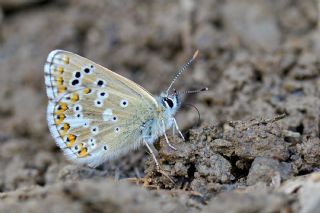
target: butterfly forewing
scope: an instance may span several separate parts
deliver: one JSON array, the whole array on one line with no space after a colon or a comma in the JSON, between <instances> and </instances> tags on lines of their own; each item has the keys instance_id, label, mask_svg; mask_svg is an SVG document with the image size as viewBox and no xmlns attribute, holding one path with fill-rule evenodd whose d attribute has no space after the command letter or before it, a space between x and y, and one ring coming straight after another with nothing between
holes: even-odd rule
<instances>
[{"instance_id":1,"label":"butterfly forewing","mask_svg":"<svg viewBox=\"0 0 320 213\"><path fill-rule=\"evenodd\" d=\"M106 160L116 156L124 152L140 143L140 128L141 124L150 117L154 116L152 113L156 111L157 103L151 94L135 83L91 61L87 59L72 53L60 50L55 50L50 53L45 64L45 80L49 102L47 114L50 131L55 139L58 145L68 157L76 162L89 165L94 167Z\"/></svg>"}]
</instances>

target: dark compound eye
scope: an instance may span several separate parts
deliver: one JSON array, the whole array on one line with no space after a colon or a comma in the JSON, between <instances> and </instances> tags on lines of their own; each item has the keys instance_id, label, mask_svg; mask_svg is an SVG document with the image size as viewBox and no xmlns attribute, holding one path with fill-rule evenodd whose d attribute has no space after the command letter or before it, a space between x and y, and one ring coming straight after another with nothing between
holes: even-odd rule
<instances>
[{"instance_id":1,"label":"dark compound eye","mask_svg":"<svg viewBox=\"0 0 320 213\"><path fill-rule=\"evenodd\" d=\"M164 98L164 100L168 105L171 109L174 105L173 102L170 98Z\"/></svg>"}]
</instances>

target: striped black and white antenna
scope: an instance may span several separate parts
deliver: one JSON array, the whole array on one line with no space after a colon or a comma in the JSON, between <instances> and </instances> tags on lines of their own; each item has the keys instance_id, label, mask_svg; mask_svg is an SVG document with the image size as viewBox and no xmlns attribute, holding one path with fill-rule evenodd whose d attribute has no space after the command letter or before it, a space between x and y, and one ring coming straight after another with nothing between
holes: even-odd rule
<instances>
[{"instance_id":1,"label":"striped black and white antenna","mask_svg":"<svg viewBox=\"0 0 320 213\"><path fill-rule=\"evenodd\" d=\"M193 62L197 57L199 53L199 50L196 50L191 59L189 59L189 61L180 68L178 72L173 79L168 88L166 92L166 95L168 95L170 90L175 82L179 77Z\"/></svg>"}]
</instances>

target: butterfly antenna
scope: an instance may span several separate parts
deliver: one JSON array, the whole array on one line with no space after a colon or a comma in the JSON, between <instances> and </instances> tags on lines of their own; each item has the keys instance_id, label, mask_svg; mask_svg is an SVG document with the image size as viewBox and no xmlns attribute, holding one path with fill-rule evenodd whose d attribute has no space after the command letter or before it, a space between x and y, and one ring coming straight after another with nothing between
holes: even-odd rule
<instances>
[{"instance_id":1,"label":"butterfly antenna","mask_svg":"<svg viewBox=\"0 0 320 213\"><path fill-rule=\"evenodd\" d=\"M180 75L190 66L197 57L199 52L199 50L196 50L192 57L187 63L182 66L176 75L173 79L166 92L167 96L171 88Z\"/></svg>"},{"instance_id":2,"label":"butterfly antenna","mask_svg":"<svg viewBox=\"0 0 320 213\"><path fill-rule=\"evenodd\" d=\"M208 91L208 89L209 88L205 87L197 90L190 90L182 92L182 94L191 94L198 93L204 91Z\"/></svg>"}]
</instances>

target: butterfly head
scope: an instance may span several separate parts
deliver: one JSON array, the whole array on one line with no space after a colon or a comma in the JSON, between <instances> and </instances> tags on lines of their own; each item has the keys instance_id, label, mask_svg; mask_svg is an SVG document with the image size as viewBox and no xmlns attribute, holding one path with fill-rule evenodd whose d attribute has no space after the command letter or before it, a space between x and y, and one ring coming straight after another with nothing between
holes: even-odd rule
<instances>
[{"instance_id":1,"label":"butterfly head","mask_svg":"<svg viewBox=\"0 0 320 213\"><path fill-rule=\"evenodd\" d=\"M181 101L180 94L178 92L174 91L174 93L172 94L167 95L166 93L162 93L159 98L160 98L160 103L163 108L164 108L167 113L171 115L175 114L178 109L179 109L181 105Z\"/></svg>"}]
</instances>

